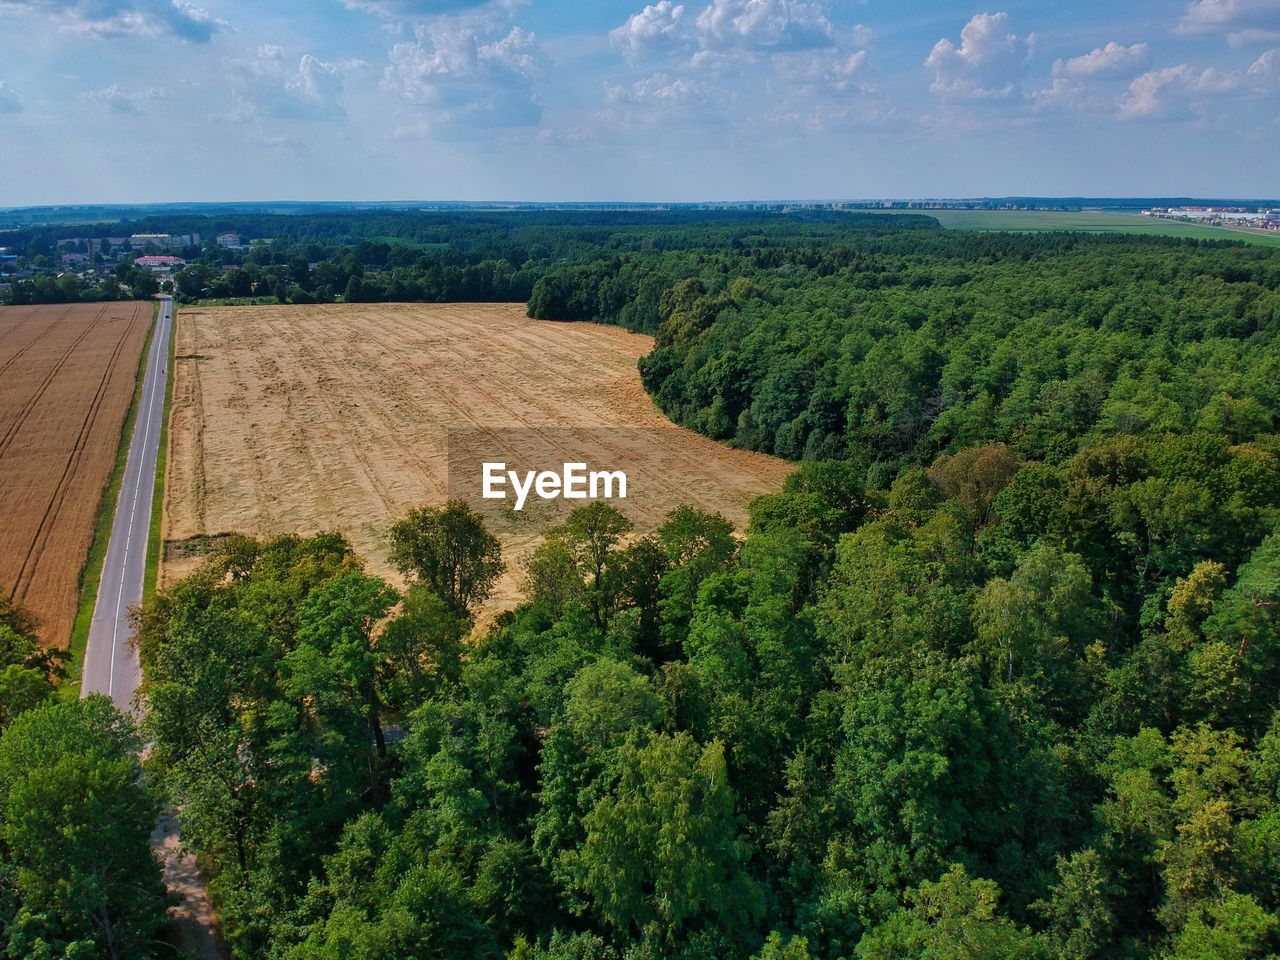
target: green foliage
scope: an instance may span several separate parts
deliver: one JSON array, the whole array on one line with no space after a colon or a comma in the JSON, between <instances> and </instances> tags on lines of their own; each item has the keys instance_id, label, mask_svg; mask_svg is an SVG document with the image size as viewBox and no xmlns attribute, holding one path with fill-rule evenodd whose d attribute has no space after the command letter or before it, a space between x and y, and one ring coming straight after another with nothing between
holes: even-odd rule
<instances>
[{"instance_id":1,"label":"green foliage","mask_svg":"<svg viewBox=\"0 0 1280 960\"><path fill-rule=\"evenodd\" d=\"M41 646L38 635L38 623L30 612L0 592L0 729L6 727L20 714L38 705L51 695L65 675L66 651Z\"/></svg>"},{"instance_id":2,"label":"green foliage","mask_svg":"<svg viewBox=\"0 0 1280 960\"><path fill-rule=\"evenodd\" d=\"M962 866L954 865L936 882L926 882L907 894L907 906L895 911L888 920L860 942L855 955L861 960L1013 960L1028 960L1050 956L1030 933L998 913L999 888L989 880L971 879Z\"/></svg>"},{"instance_id":3,"label":"green foliage","mask_svg":"<svg viewBox=\"0 0 1280 960\"><path fill-rule=\"evenodd\" d=\"M142 777L136 754L140 744L130 720L99 695L82 700L49 703L18 716L0 738L0 932L7 957L47 956L128 958L153 956L154 940L164 920L166 903L158 866L148 843L159 810L157 799Z\"/></svg>"},{"instance_id":4,"label":"green foliage","mask_svg":"<svg viewBox=\"0 0 1280 960\"><path fill-rule=\"evenodd\" d=\"M405 577L412 577L434 592L460 614L469 615L486 599L503 569L500 546L496 538L484 528L482 520L462 500L452 500L442 508L425 507L414 510L404 519L396 523L391 530L391 560Z\"/></svg>"}]
</instances>

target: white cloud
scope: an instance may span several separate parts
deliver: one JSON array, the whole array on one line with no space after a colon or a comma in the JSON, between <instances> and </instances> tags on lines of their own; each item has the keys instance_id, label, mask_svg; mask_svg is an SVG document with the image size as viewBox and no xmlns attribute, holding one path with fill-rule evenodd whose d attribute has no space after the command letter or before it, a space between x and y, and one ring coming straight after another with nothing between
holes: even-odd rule
<instances>
[{"instance_id":1,"label":"white cloud","mask_svg":"<svg viewBox=\"0 0 1280 960\"><path fill-rule=\"evenodd\" d=\"M228 26L188 0L0 0L0 11L42 16L53 19L62 30L102 37L127 36L157 37L167 35L198 43L208 42L214 34Z\"/></svg>"},{"instance_id":2,"label":"white cloud","mask_svg":"<svg viewBox=\"0 0 1280 960\"><path fill-rule=\"evenodd\" d=\"M1254 42L1269 42L1280 38L1280 4L1274 0L1197 0L1189 5L1178 26L1178 32L1185 34L1225 33L1233 46Z\"/></svg>"},{"instance_id":3,"label":"white cloud","mask_svg":"<svg viewBox=\"0 0 1280 960\"><path fill-rule=\"evenodd\" d=\"M610 31L609 38L612 44L630 58L635 59L644 54L673 48L688 42L691 36L690 23L686 18L684 4L674 4L671 0L661 0L656 4L648 5L640 12L629 17L622 25Z\"/></svg>"},{"instance_id":4,"label":"white cloud","mask_svg":"<svg viewBox=\"0 0 1280 960\"><path fill-rule=\"evenodd\" d=\"M606 101L613 104L625 103L630 104L685 104L703 99L705 86L697 81L681 77L675 78L663 73L658 73L627 86L610 86L607 90Z\"/></svg>"},{"instance_id":5,"label":"white cloud","mask_svg":"<svg viewBox=\"0 0 1280 960\"><path fill-rule=\"evenodd\" d=\"M1200 67L1185 63L1142 72L1126 81L1131 66L1121 73L1119 66L1069 70L1061 60L1056 65L1050 87L1033 94L1038 106L1117 116L1128 120L1188 120L1206 116L1212 100L1267 96L1280 87L1280 50L1268 50L1246 68L1226 70ZM1095 59L1089 67L1098 66Z\"/></svg>"},{"instance_id":6,"label":"white cloud","mask_svg":"<svg viewBox=\"0 0 1280 960\"><path fill-rule=\"evenodd\" d=\"M114 112L129 115L138 115L142 113L142 104L149 100L160 99L165 96L165 91L154 88L130 93L126 91L117 82L98 90L84 92L79 96L84 102L102 104Z\"/></svg>"},{"instance_id":7,"label":"white cloud","mask_svg":"<svg viewBox=\"0 0 1280 960\"><path fill-rule=\"evenodd\" d=\"M229 119L242 121L265 118L300 120L326 120L343 118L345 112L341 102L345 72L363 65L356 62L337 64L324 61L310 54L302 54L295 67L288 61L282 47L266 44L260 46L254 59L229 61L228 66L230 84L239 106Z\"/></svg>"},{"instance_id":8,"label":"white cloud","mask_svg":"<svg viewBox=\"0 0 1280 960\"><path fill-rule=\"evenodd\" d=\"M1007 13L977 13L962 29L958 46L947 38L939 39L924 62L935 73L931 89L935 94L946 99L971 100L1011 98L1018 93L1018 85L1035 45L1035 34L1022 38L1009 30Z\"/></svg>"},{"instance_id":9,"label":"white cloud","mask_svg":"<svg viewBox=\"0 0 1280 960\"><path fill-rule=\"evenodd\" d=\"M23 103L17 92L4 81L0 81L0 114L12 114L22 112L23 108Z\"/></svg>"},{"instance_id":10,"label":"white cloud","mask_svg":"<svg viewBox=\"0 0 1280 960\"><path fill-rule=\"evenodd\" d=\"M1148 44L1142 43L1125 46L1113 41L1086 54L1068 59L1054 61L1053 70L1054 77L1109 77L1131 75L1145 69L1150 61Z\"/></svg>"},{"instance_id":11,"label":"white cloud","mask_svg":"<svg viewBox=\"0 0 1280 960\"><path fill-rule=\"evenodd\" d=\"M799 0L713 0L698 16L696 22L697 39L703 50L718 52L773 53L834 46L835 31L821 4Z\"/></svg>"},{"instance_id":12,"label":"white cloud","mask_svg":"<svg viewBox=\"0 0 1280 960\"><path fill-rule=\"evenodd\" d=\"M419 28L416 42L396 44L391 51L381 84L410 103L433 110L426 123L437 130L455 127L490 128L535 125L540 121L541 109L531 83L542 71L545 58L533 35L515 26L505 36L486 42L473 28L443 25L433 29Z\"/></svg>"},{"instance_id":13,"label":"white cloud","mask_svg":"<svg viewBox=\"0 0 1280 960\"><path fill-rule=\"evenodd\" d=\"M777 75L780 79L794 86L798 95L808 98L816 98L824 88L834 93L863 92L865 88L860 79L869 57L869 51L862 49L849 52L840 51L833 57L829 51L816 51L800 52L779 58L775 66Z\"/></svg>"},{"instance_id":14,"label":"white cloud","mask_svg":"<svg viewBox=\"0 0 1280 960\"><path fill-rule=\"evenodd\" d=\"M838 29L827 15L829 0L708 0L695 6L663 0L649 4L610 33L610 43L632 63L658 57L664 69L654 74L606 87L606 107L600 122L633 127L660 122L665 117L676 123L697 118L708 125L767 123L801 129L817 112L827 118L853 117L850 111L826 107L870 93L873 89L863 81L874 33L863 25Z\"/></svg>"},{"instance_id":15,"label":"white cloud","mask_svg":"<svg viewBox=\"0 0 1280 960\"><path fill-rule=\"evenodd\" d=\"M1264 91L1273 89L1280 84L1280 49L1272 49L1263 53L1250 67L1247 72L1248 79L1259 86Z\"/></svg>"},{"instance_id":16,"label":"white cloud","mask_svg":"<svg viewBox=\"0 0 1280 960\"><path fill-rule=\"evenodd\" d=\"M1280 85L1280 50L1268 50L1246 69L1225 71L1214 68L1199 68L1184 64L1142 74L1134 79L1120 105L1120 115L1132 119L1189 119L1202 115L1209 99L1231 96L1261 96L1273 93Z\"/></svg>"},{"instance_id":17,"label":"white cloud","mask_svg":"<svg viewBox=\"0 0 1280 960\"><path fill-rule=\"evenodd\" d=\"M428 17L456 13L488 5L491 0L342 0L344 6L349 9L372 13L393 19L404 20L418 20Z\"/></svg>"}]
</instances>

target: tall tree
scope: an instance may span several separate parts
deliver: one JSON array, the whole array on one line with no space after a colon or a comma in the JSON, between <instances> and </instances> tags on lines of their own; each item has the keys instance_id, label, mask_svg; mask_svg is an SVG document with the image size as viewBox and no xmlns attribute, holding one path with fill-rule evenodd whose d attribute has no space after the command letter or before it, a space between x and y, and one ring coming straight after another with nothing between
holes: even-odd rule
<instances>
[{"instance_id":1,"label":"tall tree","mask_svg":"<svg viewBox=\"0 0 1280 960\"><path fill-rule=\"evenodd\" d=\"M391 528L391 561L404 576L414 578L434 591L457 612L469 617L489 595L503 568L500 543L485 527L482 518L461 499L450 500L443 508L424 507L413 510Z\"/></svg>"}]
</instances>

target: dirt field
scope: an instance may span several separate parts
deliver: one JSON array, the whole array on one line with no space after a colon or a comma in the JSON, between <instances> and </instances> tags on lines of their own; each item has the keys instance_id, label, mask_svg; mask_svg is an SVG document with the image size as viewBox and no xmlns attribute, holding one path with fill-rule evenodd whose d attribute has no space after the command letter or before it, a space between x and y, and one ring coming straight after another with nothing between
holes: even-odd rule
<instances>
[{"instance_id":1,"label":"dirt field","mask_svg":"<svg viewBox=\"0 0 1280 960\"><path fill-rule=\"evenodd\" d=\"M30 608L43 621L42 637L48 645L67 645L78 602L78 580L92 540L99 501L115 463L121 431L135 387L141 352L153 314L151 303L112 303L0 308L0 589Z\"/></svg>"},{"instance_id":2,"label":"dirt field","mask_svg":"<svg viewBox=\"0 0 1280 960\"><path fill-rule=\"evenodd\" d=\"M537 457L582 461L592 468L624 469L632 482L627 501L616 504L646 531L681 502L716 510L741 526L752 497L778 488L792 468L780 460L727 448L670 424L652 404L640 383L635 361L651 349L651 339L613 327L528 320L522 304L411 305L399 304L180 309L165 502L163 582L171 582L192 568L218 534L343 531L378 574L392 576L386 561L388 526L414 506L442 503L459 490L465 457L478 451L532 469ZM490 605L504 608L519 597L518 564L552 519L532 509L496 519L510 568Z\"/></svg>"}]
</instances>

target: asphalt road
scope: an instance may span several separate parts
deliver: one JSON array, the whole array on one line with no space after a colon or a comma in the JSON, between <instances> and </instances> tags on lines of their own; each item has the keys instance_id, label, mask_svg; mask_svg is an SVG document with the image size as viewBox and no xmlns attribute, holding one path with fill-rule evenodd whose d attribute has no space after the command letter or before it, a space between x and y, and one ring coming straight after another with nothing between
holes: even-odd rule
<instances>
[{"instance_id":1,"label":"asphalt road","mask_svg":"<svg viewBox=\"0 0 1280 960\"><path fill-rule=\"evenodd\" d=\"M156 331L151 343L144 376L144 384L89 631L81 683L81 697L94 692L108 694L120 709L131 712L141 675L138 659L131 643L132 630L128 618L130 608L141 602L164 406L169 350L173 321L173 300L161 299Z\"/></svg>"}]
</instances>

